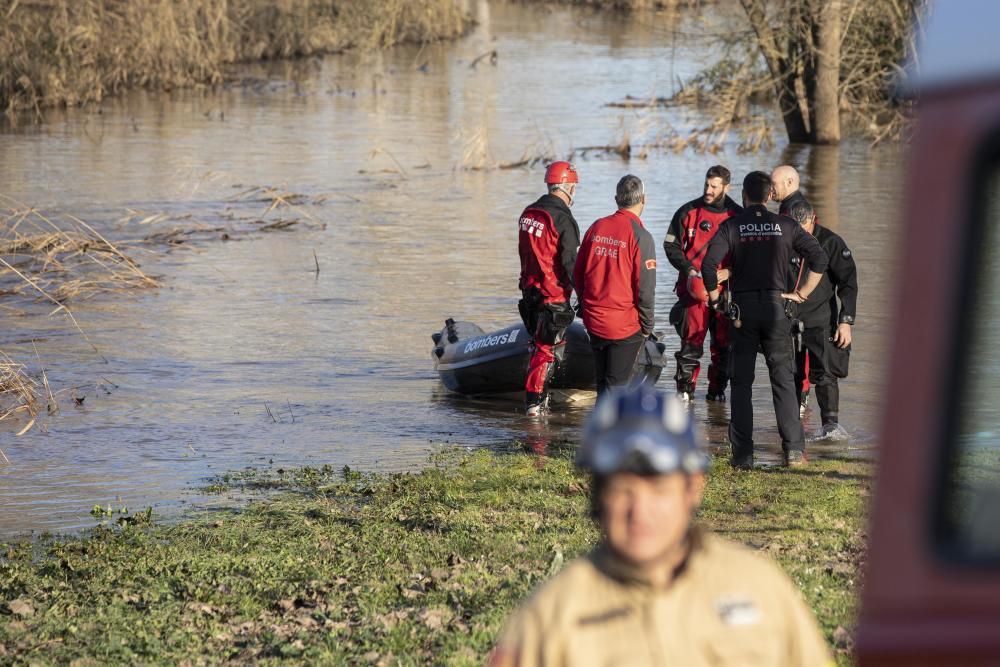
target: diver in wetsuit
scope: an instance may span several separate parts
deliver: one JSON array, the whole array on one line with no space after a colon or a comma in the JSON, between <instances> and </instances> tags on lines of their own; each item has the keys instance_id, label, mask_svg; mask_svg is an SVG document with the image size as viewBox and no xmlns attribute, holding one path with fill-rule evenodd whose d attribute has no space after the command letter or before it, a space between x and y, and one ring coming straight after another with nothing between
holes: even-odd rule
<instances>
[{"instance_id":1,"label":"diver in wetsuit","mask_svg":"<svg viewBox=\"0 0 1000 667\"><path fill-rule=\"evenodd\" d=\"M703 259L709 243L725 220L743 211L729 196L731 172L720 164L709 168L705 176L703 195L681 206L674 215L663 241L663 246L667 259L679 271L675 289L679 299L670 314L670 321L675 327L681 339L681 345L675 355L677 365L674 377L678 397L687 402L693 397L706 337L710 336L710 360L706 400L724 402L729 376L729 355L730 349L729 326L723 313L712 311L708 308L700 271ZM729 270L720 269L720 282L725 282Z\"/></svg>"},{"instance_id":2,"label":"diver in wetsuit","mask_svg":"<svg viewBox=\"0 0 1000 667\"><path fill-rule=\"evenodd\" d=\"M572 278L580 236L578 224L570 211L579 179L573 164L559 160L546 167L545 178L548 192L524 210L519 219L518 251L521 263L519 286L522 292L519 310L528 333L532 337L533 345L525 386L527 415L537 417L544 413L548 406L547 384L554 370L556 361L562 358L565 345L563 338L566 329L572 322L574 314L569 302L573 287Z\"/></svg>"},{"instance_id":3,"label":"diver in wetsuit","mask_svg":"<svg viewBox=\"0 0 1000 667\"><path fill-rule=\"evenodd\" d=\"M852 252L840 236L818 224L813 207L804 198L790 205L789 214L806 231L815 237L828 256L829 263L818 286L806 301L798 305L797 320L802 323L801 344L796 351L796 387L800 390L799 403L803 403L801 391L808 371L808 382L816 388L816 396L820 409L823 437L843 437L845 433L839 423L839 390L838 377L846 377L855 318L858 290L857 269ZM798 256L792 259L793 273L799 274L801 261Z\"/></svg>"}]
</instances>

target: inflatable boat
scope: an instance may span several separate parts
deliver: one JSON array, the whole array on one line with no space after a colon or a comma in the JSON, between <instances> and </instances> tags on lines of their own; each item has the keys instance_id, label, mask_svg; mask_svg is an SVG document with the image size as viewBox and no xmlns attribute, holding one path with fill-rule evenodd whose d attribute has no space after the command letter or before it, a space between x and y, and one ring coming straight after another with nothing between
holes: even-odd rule
<instances>
[{"instance_id":1,"label":"inflatable boat","mask_svg":"<svg viewBox=\"0 0 1000 667\"><path fill-rule=\"evenodd\" d=\"M496 331L486 332L477 325L448 318L442 331L432 334L434 345L431 355L443 385L451 391L466 395L490 395L523 392L530 353L531 343L523 324L519 323ZM588 334L582 323L577 319L568 328L565 335L566 346L564 358L557 366L549 384L555 395L563 390L596 391L594 362ZM637 359L633 379L656 384L666 363L664 344L649 338Z\"/></svg>"}]
</instances>

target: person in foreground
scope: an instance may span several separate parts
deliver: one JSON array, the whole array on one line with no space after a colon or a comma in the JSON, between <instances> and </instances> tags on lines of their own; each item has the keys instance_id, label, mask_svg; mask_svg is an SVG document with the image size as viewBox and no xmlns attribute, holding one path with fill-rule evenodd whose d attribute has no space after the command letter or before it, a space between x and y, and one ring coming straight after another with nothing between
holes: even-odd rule
<instances>
[{"instance_id":1,"label":"person in foreground","mask_svg":"<svg viewBox=\"0 0 1000 667\"><path fill-rule=\"evenodd\" d=\"M620 665L745 665L822 666L834 664L813 615L790 579L772 561L698 527L693 517L701 502L708 460L699 447L687 409L675 398L647 386L613 389L603 396L589 419L577 457L578 466L590 472L593 513L604 537L592 553L573 562L532 596L511 618L488 662L493 667Z\"/></svg>"}]
</instances>

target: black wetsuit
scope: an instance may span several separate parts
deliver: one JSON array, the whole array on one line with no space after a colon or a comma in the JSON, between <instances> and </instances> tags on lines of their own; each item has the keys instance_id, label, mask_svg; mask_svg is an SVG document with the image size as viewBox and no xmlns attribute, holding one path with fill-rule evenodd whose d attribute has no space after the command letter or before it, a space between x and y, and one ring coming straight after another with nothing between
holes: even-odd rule
<instances>
[{"instance_id":1,"label":"black wetsuit","mask_svg":"<svg viewBox=\"0 0 1000 667\"><path fill-rule=\"evenodd\" d=\"M821 281L807 301L799 305L797 318L804 324L801 347L796 353L796 386L801 403L808 356L808 380L815 388L823 425L839 422L839 389L837 374L845 374L851 346L840 350L831 339L840 323L855 324L858 289L857 270L852 252L840 236L816 223L813 234L828 256L829 263ZM801 261L797 255L791 259L788 289L793 290L799 281Z\"/></svg>"},{"instance_id":2,"label":"black wetsuit","mask_svg":"<svg viewBox=\"0 0 1000 667\"><path fill-rule=\"evenodd\" d=\"M763 205L755 204L722 225L710 244L702 266L702 274L708 291L718 288L717 266L728 255L733 275L729 282L734 301L740 312L741 326L734 329L733 367L729 437L734 461L753 460L753 436L752 387L758 348L763 349L769 372L774 405L783 451L804 450L804 435L798 412L794 383L790 337L790 321L786 315L781 294L786 288L787 271L792 255L805 256L809 270L820 273L826 270L827 257L819 243L792 219L769 212Z\"/></svg>"}]
</instances>

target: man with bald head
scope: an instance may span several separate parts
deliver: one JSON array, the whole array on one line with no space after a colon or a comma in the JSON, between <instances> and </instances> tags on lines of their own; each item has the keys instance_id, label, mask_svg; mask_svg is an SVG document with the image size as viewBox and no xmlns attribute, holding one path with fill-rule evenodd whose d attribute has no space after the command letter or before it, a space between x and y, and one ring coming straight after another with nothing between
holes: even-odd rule
<instances>
[{"instance_id":1,"label":"man with bald head","mask_svg":"<svg viewBox=\"0 0 1000 667\"><path fill-rule=\"evenodd\" d=\"M800 175L792 165L780 165L771 172L771 196L779 205L779 214L788 217L792 217L792 209L797 205L810 205L799 189L800 185ZM800 417L804 415L808 407L810 388L810 370L808 357L804 359L805 368L798 368L796 389L800 405ZM794 290L801 277L799 256L794 256L790 267L789 290ZM819 218L813 218L817 224Z\"/></svg>"},{"instance_id":2,"label":"man with bald head","mask_svg":"<svg viewBox=\"0 0 1000 667\"><path fill-rule=\"evenodd\" d=\"M800 178L796 169L790 165L782 165L777 167L771 172L772 194L773 199L779 203L779 215L789 216L792 205L806 199L799 190L800 184Z\"/></svg>"},{"instance_id":3,"label":"man with bald head","mask_svg":"<svg viewBox=\"0 0 1000 667\"><path fill-rule=\"evenodd\" d=\"M811 298L799 306L797 318L803 326L801 345L796 354L796 388L802 416L807 408L811 386L815 386L822 424L823 437L839 439L847 436L839 424L839 393L837 377L846 377L856 311L858 287L857 270L852 252L840 236L821 225L813 207L799 190L799 173L791 165L782 165L771 171L772 197L780 202L779 214L793 218L808 232L819 240L829 259L827 270ZM792 257L787 288L792 292L798 287L802 277L801 257Z\"/></svg>"}]
</instances>

